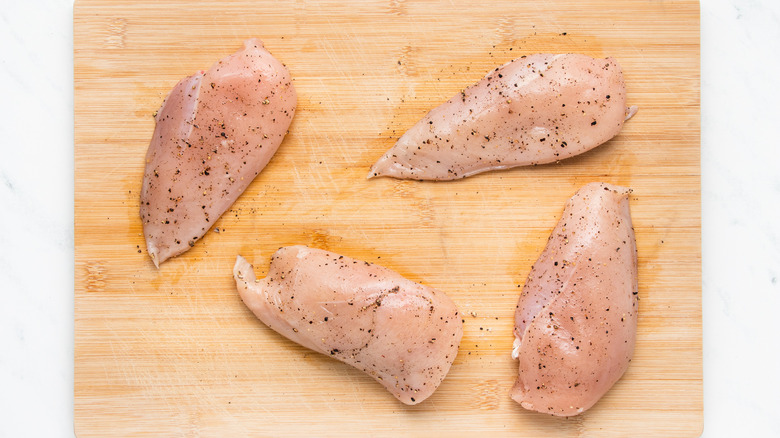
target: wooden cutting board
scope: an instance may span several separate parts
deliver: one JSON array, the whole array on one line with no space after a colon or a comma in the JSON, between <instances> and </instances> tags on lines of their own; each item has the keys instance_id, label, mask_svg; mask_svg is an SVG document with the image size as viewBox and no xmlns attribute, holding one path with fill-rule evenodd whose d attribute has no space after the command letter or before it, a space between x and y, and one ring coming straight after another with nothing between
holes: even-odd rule
<instances>
[{"instance_id":1,"label":"wooden cutting board","mask_svg":"<svg viewBox=\"0 0 780 438\"><path fill-rule=\"evenodd\" d=\"M75 425L78 436L316 436L377 435L461 436L482 433L499 436L697 436L702 430L699 12L697 1L625 1L577 0L550 2L287 1L203 2L165 0L127 3L79 0L75 7ZM620 382L588 413L568 420L525 411L507 396L517 371L511 357L513 310L524 281L570 195L589 181L605 181L633 187L631 206L639 249L640 307L638 342L632 364ZM237 253L246 256L264 276L272 252L283 245L306 244L381 264L449 294L465 315L465 332L459 355L445 381L430 399L414 407L403 406L370 378L339 362L299 347L262 325L241 303L230 273ZM624 69L630 102L641 109L616 138L588 153L557 164L482 174L462 181L438 183L365 178L370 165L408 128L429 110L507 60L537 52L575 52L616 58ZM288 136L269 165L208 235L188 252L156 269L146 254L138 208L145 153L154 128L152 116L176 81L239 49L244 39L256 36L290 68L299 96L298 110Z\"/></svg>"}]
</instances>

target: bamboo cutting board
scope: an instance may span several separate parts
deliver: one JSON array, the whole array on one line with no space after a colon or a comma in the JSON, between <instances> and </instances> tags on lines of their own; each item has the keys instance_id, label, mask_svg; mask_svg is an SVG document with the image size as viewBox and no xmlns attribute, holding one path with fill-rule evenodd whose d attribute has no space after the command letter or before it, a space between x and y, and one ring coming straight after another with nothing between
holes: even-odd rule
<instances>
[{"instance_id":1,"label":"bamboo cutting board","mask_svg":"<svg viewBox=\"0 0 780 438\"><path fill-rule=\"evenodd\" d=\"M382 435L459 436L483 433L499 436L697 436L702 428L699 62L699 11L695 1L642 1L476 2L346 1L229 2L153 1L128 3L80 0L75 7L75 338L75 425L78 436L309 436ZM524 281L570 195L590 180L610 182L632 187L631 207L639 248L640 308L638 339L634 360L624 377L595 407L582 416L565 419L525 411L507 396L517 371L510 356L514 307ZM414 407L403 406L370 378L344 364L301 348L262 325L241 303L230 273L237 253L246 256L264 277L271 254L280 246L304 244L379 263L449 294L466 317L460 353L444 383L430 399ZM370 164L421 116L497 66L516 57L537 52L575 52L616 58L624 69L630 103L641 107L617 138L588 153L556 164L483 174L459 181L439 183L365 178ZM244 39L257 36L290 69L300 98L297 114L278 153L245 193L193 249L156 269L146 254L138 208L145 153L154 128L152 115L176 81L239 49Z\"/></svg>"}]
</instances>

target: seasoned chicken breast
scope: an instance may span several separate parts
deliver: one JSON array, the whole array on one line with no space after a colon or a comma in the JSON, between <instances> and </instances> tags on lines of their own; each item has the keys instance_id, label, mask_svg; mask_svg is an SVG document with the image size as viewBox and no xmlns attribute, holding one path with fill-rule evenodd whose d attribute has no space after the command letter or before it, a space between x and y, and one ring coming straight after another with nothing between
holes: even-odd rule
<instances>
[{"instance_id":1,"label":"seasoned chicken breast","mask_svg":"<svg viewBox=\"0 0 780 438\"><path fill-rule=\"evenodd\" d=\"M432 110L398 140L370 169L369 178L383 176L421 180L454 180L491 170L555 162L587 151L614 137L621 129L624 121L636 111L636 107L626 108L626 90L620 66L613 58L595 59L579 54L538 54L516 59L488 73L483 79Z\"/></svg>"},{"instance_id":2,"label":"seasoned chicken breast","mask_svg":"<svg viewBox=\"0 0 780 438\"><path fill-rule=\"evenodd\" d=\"M406 279L399 274L383 267L330 252L301 246L280 248L272 257L267 278L256 280L252 266L239 255L234 268L234 275L239 293L244 303L264 324L298 344L341 361L363 371L375 379L400 401L409 405L420 403L431 395L444 379L457 354L462 334L462 321L456 306L444 293Z\"/></svg>"},{"instance_id":3,"label":"seasoned chicken breast","mask_svg":"<svg viewBox=\"0 0 780 438\"><path fill-rule=\"evenodd\" d=\"M156 126L147 154L141 193L140 213L148 252L156 266L168 259L184 252L194 245L232 204L263 169L279 147L294 116L297 97L287 68L270 54L258 39L249 39L241 50L219 61L208 70L183 79L174 87L155 116Z\"/></svg>"},{"instance_id":4,"label":"seasoned chicken breast","mask_svg":"<svg viewBox=\"0 0 780 438\"><path fill-rule=\"evenodd\" d=\"M579 190L567 203L562 217L553 231L543 252L532 268L516 308L513 357L519 360L519 374L510 396L527 409L559 416L577 415L592 407L621 377L631 361L636 339L638 295L637 252L629 209L628 189L604 183L590 183Z\"/></svg>"}]
</instances>

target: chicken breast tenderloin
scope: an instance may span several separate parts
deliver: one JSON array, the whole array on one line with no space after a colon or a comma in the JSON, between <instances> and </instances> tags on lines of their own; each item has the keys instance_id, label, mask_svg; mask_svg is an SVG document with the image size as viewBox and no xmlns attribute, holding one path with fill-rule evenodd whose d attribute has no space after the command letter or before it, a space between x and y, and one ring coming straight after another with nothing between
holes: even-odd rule
<instances>
[{"instance_id":1,"label":"chicken breast tenderloin","mask_svg":"<svg viewBox=\"0 0 780 438\"><path fill-rule=\"evenodd\" d=\"M581 54L537 54L516 59L488 73L483 79L432 110L407 132L371 168L368 178L384 176L406 179L427 180L454 180L491 170L555 162L587 151L609 140L620 131L624 122L636 111L636 107L626 108L626 91L620 66L613 58L595 59Z\"/></svg>"},{"instance_id":2,"label":"chicken breast tenderloin","mask_svg":"<svg viewBox=\"0 0 780 438\"><path fill-rule=\"evenodd\" d=\"M590 183L579 190L567 203L562 216L552 233L544 250L532 268L516 308L513 357L519 360L519 374L510 396L527 409L559 416L577 415L592 407L620 378L626 370L633 354L637 329L638 291L637 252L629 209L628 189L604 183Z\"/></svg>"},{"instance_id":3,"label":"chicken breast tenderloin","mask_svg":"<svg viewBox=\"0 0 780 438\"><path fill-rule=\"evenodd\" d=\"M146 157L146 165L140 198L140 212L148 252L156 266L168 259L184 252L194 245L235 201L266 165L279 147L294 116L297 97L287 68L266 50L259 39L248 39L241 50L219 61L208 70L183 79L172 90L155 116L156 126Z\"/></svg>"},{"instance_id":4,"label":"chicken breast tenderloin","mask_svg":"<svg viewBox=\"0 0 780 438\"><path fill-rule=\"evenodd\" d=\"M455 305L444 293L406 279L399 274L383 267L330 252L301 246L280 248L272 257L267 277L257 281L252 266L239 255L234 268L234 276L240 296L249 309L266 325L291 340L307 348L339 360L365 372L381 384L400 401L409 405L417 404L428 398L442 382L456 357L463 332L462 321Z\"/></svg>"}]
</instances>

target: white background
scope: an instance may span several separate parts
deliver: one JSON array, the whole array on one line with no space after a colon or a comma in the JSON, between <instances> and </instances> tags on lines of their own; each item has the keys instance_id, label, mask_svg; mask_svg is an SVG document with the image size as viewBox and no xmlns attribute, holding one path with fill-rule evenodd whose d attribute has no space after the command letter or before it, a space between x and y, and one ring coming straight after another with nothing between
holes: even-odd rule
<instances>
[{"instance_id":1,"label":"white background","mask_svg":"<svg viewBox=\"0 0 780 438\"><path fill-rule=\"evenodd\" d=\"M703 267L705 437L780 437L780 183L780 0L704 0L701 6ZM0 255L0 437L57 437L73 435L73 262L73 77L72 0L0 1Z\"/></svg>"}]
</instances>

